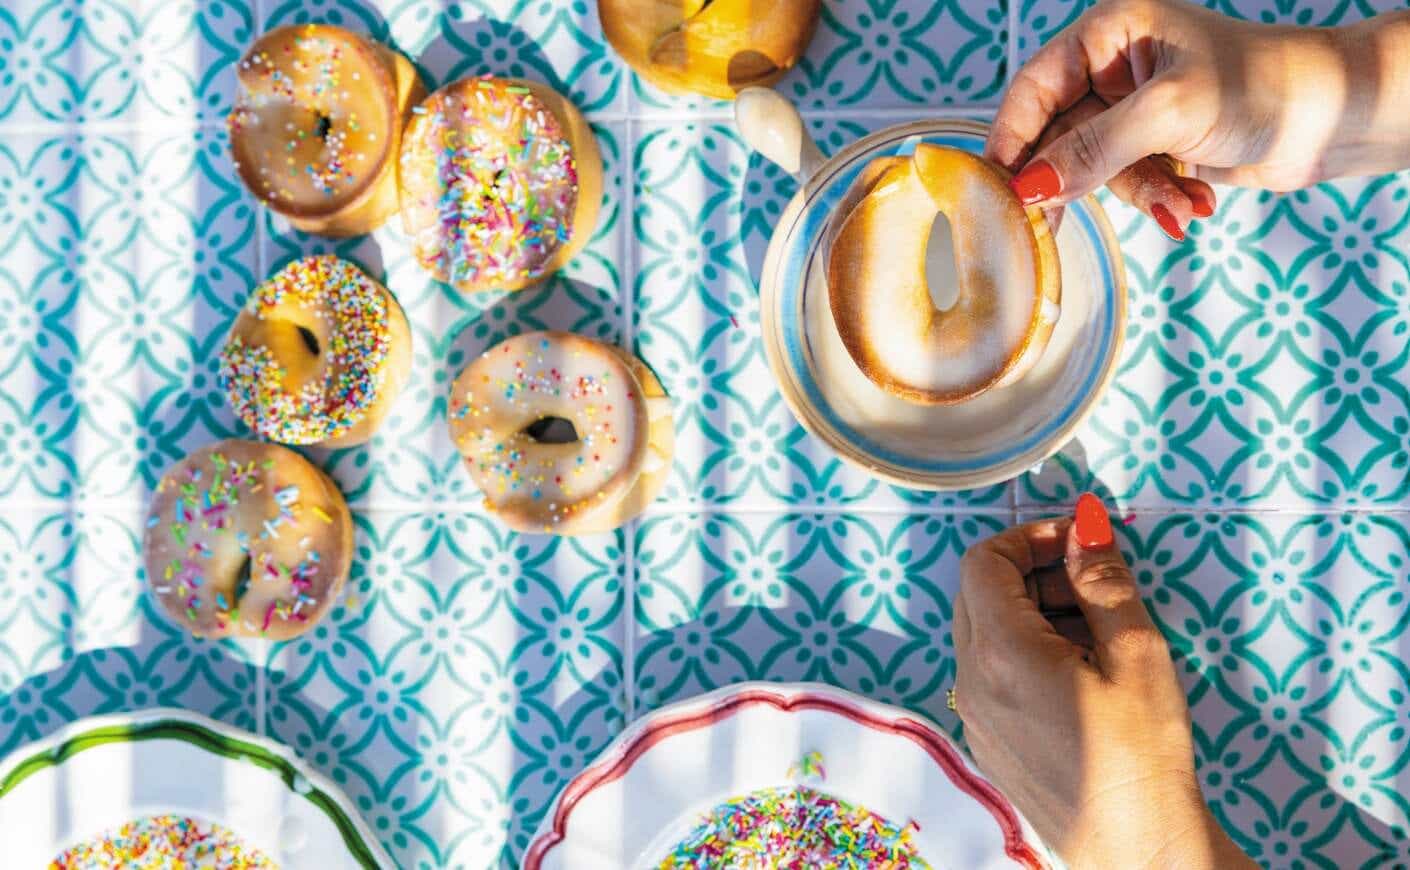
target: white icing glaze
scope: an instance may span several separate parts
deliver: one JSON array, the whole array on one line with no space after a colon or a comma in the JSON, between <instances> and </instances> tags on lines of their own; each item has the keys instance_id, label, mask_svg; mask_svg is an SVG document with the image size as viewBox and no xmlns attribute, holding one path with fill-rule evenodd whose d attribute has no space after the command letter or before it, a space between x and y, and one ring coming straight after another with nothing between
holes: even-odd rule
<instances>
[{"instance_id":1,"label":"white icing glaze","mask_svg":"<svg viewBox=\"0 0 1410 870\"><path fill-rule=\"evenodd\" d=\"M513 337L483 353L459 375L452 390L449 412L453 437L472 477L485 495L487 505L511 526L525 531L553 531L617 502L637 480L648 459L647 403L635 376L614 349L588 338L565 333L539 332ZM562 444L540 443L525 431L531 425L550 416L571 421L579 440Z\"/></svg>"}]
</instances>

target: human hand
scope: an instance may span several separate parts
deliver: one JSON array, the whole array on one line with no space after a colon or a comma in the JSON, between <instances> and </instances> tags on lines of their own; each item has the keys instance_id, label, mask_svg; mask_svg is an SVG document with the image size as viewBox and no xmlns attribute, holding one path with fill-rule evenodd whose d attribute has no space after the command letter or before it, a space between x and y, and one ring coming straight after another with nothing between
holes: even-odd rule
<instances>
[{"instance_id":1,"label":"human hand","mask_svg":"<svg viewBox=\"0 0 1410 870\"><path fill-rule=\"evenodd\" d=\"M1063 518L1018 526L974 546L964 555L953 626L957 660L955 701L974 760L1071 867L1249 867L1254 866L1221 829L1204 803L1194 769L1193 741L1187 704L1166 644L1146 610L1133 577L1116 545L1107 513L1095 495L1079 500L1076 523ZM1033 600L1037 591L1051 603L1055 590L1076 604L1085 620L1090 650L1058 633ZM1035 589L1024 581L1040 567L1066 559L1067 590Z\"/></svg>"},{"instance_id":2,"label":"human hand","mask_svg":"<svg viewBox=\"0 0 1410 870\"><path fill-rule=\"evenodd\" d=\"M1084 195L1113 179L1113 193L1152 216L1177 241L1193 218L1211 215L1216 203L1208 181L1288 191L1336 176L1390 171L1410 164L1410 116L1401 108L1410 97L1410 13L1394 13L1339 29L1298 28L1242 22L1181 0L1107 0L1088 11L1036 53L1018 73L998 109L985 154L1017 174L1011 183L1023 202L1061 204ZM1184 164L1182 178L1168 161L1150 155L1168 155Z\"/></svg>"}]
</instances>

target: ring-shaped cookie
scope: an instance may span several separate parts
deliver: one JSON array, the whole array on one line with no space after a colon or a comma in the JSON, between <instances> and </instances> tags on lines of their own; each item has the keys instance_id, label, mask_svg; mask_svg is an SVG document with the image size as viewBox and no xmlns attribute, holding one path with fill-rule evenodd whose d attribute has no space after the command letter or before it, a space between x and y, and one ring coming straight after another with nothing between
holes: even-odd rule
<instances>
[{"instance_id":1,"label":"ring-shaped cookie","mask_svg":"<svg viewBox=\"0 0 1410 870\"><path fill-rule=\"evenodd\" d=\"M328 253L294 260L256 287L234 324L222 352L219 379L237 416L260 436L286 444L344 447L367 441L382 421L410 375L412 336L402 309L386 288L352 264Z\"/></svg>"},{"instance_id":2,"label":"ring-shaped cookie","mask_svg":"<svg viewBox=\"0 0 1410 870\"><path fill-rule=\"evenodd\" d=\"M322 471L298 454L278 445L231 439L194 451L165 472L150 503L143 543L147 582L158 604L172 619L198 637L248 636L284 640L307 631L331 608L343 586L352 561L354 533L351 516L340 490Z\"/></svg>"},{"instance_id":3,"label":"ring-shaped cookie","mask_svg":"<svg viewBox=\"0 0 1410 870\"><path fill-rule=\"evenodd\" d=\"M904 399L921 404L955 404L1020 378L1039 358L1058 319L1062 290L1056 243L1041 208L1025 208L1009 189L1004 171L968 151L921 143L911 156L880 158L869 165L842 215L828 254L828 289L830 305L842 343L863 373L880 387ZM928 244L936 216L943 213L951 228L957 289L955 302L944 310L936 308L926 276Z\"/></svg>"},{"instance_id":4,"label":"ring-shaped cookie","mask_svg":"<svg viewBox=\"0 0 1410 870\"><path fill-rule=\"evenodd\" d=\"M395 162L402 128L411 109L426 93L408 58L368 38L331 24L301 24L278 27L260 36L237 64L238 93L227 121L232 152L239 177L258 198L300 230L331 236L366 234L384 223L399 207Z\"/></svg>"},{"instance_id":5,"label":"ring-shaped cookie","mask_svg":"<svg viewBox=\"0 0 1410 870\"><path fill-rule=\"evenodd\" d=\"M536 332L513 337L489 349L463 370L454 383L448 407L452 436L472 478L484 495L486 507L509 526L520 531L572 535L609 531L637 514L657 495L669 470L674 439L669 400L646 365L621 349L583 336L562 332ZM573 438L549 439L542 426L548 422L571 423Z\"/></svg>"}]
</instances>

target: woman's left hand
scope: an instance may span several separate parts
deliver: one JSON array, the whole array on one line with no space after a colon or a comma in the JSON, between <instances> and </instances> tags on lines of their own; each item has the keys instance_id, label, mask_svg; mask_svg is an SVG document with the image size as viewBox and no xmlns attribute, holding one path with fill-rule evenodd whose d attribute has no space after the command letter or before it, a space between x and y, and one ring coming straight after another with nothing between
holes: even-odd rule
<instances>
[{"instance_id":1,"label":"woman's left hand","mask_svg":"<svg viewBox=\"0 0 1410 870\"><path fill-rule=\"evenodd\" d=\"M1203 800L1195 773L1193 741L1186 699L1164 640L1145 608L1135 580L1117 548L1106 511L1094 496L1083 496L1076 523L1063 519L1018 526L976 545L964 556L954 622L957 663L955 701L976 763L1014 803L1042 837L1072 867L1135 867L1230 868L1254 866L1217 824ZM1059 633L1034 601L1027 579L1040 567L1065 561L1069 588L1061 592L1077 605L1089 631L1090 650Z\"/></svg>"}]
</instances>

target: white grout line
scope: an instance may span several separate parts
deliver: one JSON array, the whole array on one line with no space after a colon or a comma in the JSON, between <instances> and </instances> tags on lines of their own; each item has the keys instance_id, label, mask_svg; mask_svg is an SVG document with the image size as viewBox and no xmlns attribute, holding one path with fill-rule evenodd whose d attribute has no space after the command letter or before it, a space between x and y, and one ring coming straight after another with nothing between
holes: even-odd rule
<instances>
[{"instance_id":1,"label":"white grout line","mask_svg":"<svg viewBox=\"0 0 1410 870\"><path fill-rule=\"evenodd\" d=\"M658 502L647 508L644 517L690 514L793 514L797 515L858 514L895 515L1002 515L1014 509L1022 513L1038 513L1062 510L1064 503L1018 502L1011 506L1001 500L991 505L899 504L878 505L837 503L823 505L758 502L748 503L720 503ZM1410 505L1392 504L1381 506L1352 505L1216 505L1201 503L1132 506L1118 499L1117 506L1124 514L1159 516L1190 514L1260 515L1300 517L1317 516L1410 516ZM146 502L93 499L78 505L63 499L25 499L0 500L0 512L33 511L87 513L140 513L146 510ZM367 515L444 513L459 516L469 514L488 516L471 502L455 504L384 500L374 504L354 500L348 503L350 510Z\"/></svg>"},{"instance_id":2,"label":"white grout line","mask_svg":"<svg viewBox=\"0 0 1410 870\"><path fill-rule=\"evenodd\" d=\"M622 226L621 307L623 319L622 340L624 348L630 353L635 353L634 336L634 316L636 283L635 242L635 184L636 178L635 123L629 116L623 126L623 197ZM636 564L635 551L640 518L634 518L624 526L623 567L624 572L623 643L624 721L629 724L636 719L636 649L635 624ZM628 116L636 97L628 81Z\"/></svg>"},{"instance_id":3,"label":"white grout line","mask_svg":"<svg viewBox=\"0 0 1410 870\"><path fill-rule=\"evenodd\" d=\"M73 123L41 121L24 122L0 121L0 133L7 135L41 135L50 136L66 134L111 135L182 133L198 130L223 130L223 121L188 121L173 117L144 118ZM922 105L875 108L862 107L830 109L802 108L800 113L809 120L857 120L876 119L906 122L921 118L963 117L992 114L997 107L997 100L948 104L940 106ZM732 110L726 107L719 110L674 111L669 109L643 111L638 114L614 111L583 113L590 123L606 124L640 122L672 124L733 122ZM1011 47L1011 54L1016 55L1016 47Z\"/></svg>"},{"instance_id":4,"label":"white grout line","mask_svg":"<svg viewBox=\"0 0 1410 870\"><path fill-rule=\"evenodd\" d=\"M258 640L261 657L259 665L256 669L256 733L261 736L266 736L271 687L267 678L267 669L270 663L268 641L264 639ZM255 244L256 280L264 280L267 267L265 229L265 210L262 204L256 199L254 206L256 223L254 236ZM253 0L256 32L263 32L264 12L265 0Z\"/></svg>"}]
</instances>

